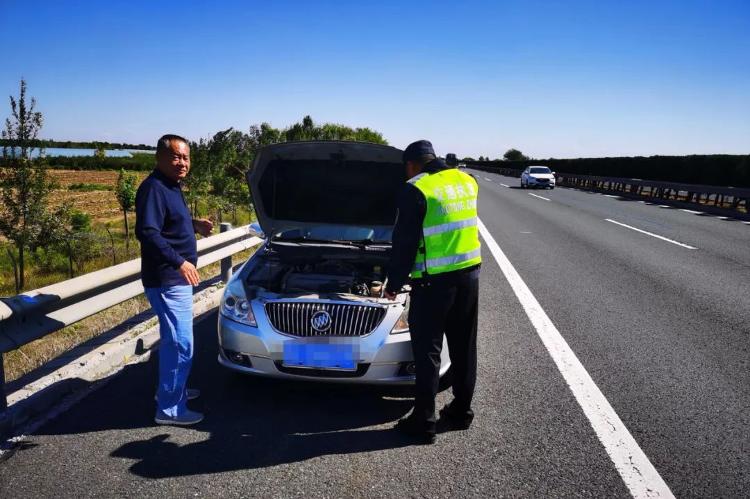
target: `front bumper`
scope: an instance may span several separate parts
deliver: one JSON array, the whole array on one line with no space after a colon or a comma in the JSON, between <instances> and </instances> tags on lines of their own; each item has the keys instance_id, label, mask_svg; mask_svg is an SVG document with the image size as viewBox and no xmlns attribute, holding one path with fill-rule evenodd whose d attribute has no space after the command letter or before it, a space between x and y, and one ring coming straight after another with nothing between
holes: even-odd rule
<instances>
[{"instance_id":1,"label":"front bumper","mask_svg":"<svg viewBox=\"0 0 750 499\"><path fill-rule=\"evenodd\" d=\"M555 181L553 180L546 181L541 181L530 177L530 178L527 179L527 185L533 187L555 187Z\"/></svg>"},{"instance_id":2,"label":"front bumper","mask_svg":"<svg viewBox=\"0 0 750 499\"><path fill-rule=\"evenodd\" d=\"M270 324L262 311L264 307L254 303L253 308L259 326L255 327L236 322L219 313L218 321L219 363L227 368L244 373L283 379L308 380L343 383L382 384L414 384L413 357L409 332L390 335L390 326L395 323L401 311L401 307L390 307L380 326L372 333L366 336L339 338L303 338L291 336L277 332ZM289 342L301 343L327 341L350 342L360 354L355 371L330 369L304 368L283 366L284 343ZM444 338L440 373L444 374L450 366L446 342Z\"/></svg>"}]
</instances>

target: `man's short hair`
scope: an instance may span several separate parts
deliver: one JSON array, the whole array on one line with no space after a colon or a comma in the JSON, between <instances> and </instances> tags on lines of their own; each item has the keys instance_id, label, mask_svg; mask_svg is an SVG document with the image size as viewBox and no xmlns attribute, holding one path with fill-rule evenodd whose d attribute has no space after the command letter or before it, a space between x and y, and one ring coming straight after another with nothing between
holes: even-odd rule
<instances>
[{"instance_id":1,"label":"man's short hair","mask_svg":"<svg viewBox=\"0 0 750 499\"><path fill-rule=\"evenodd\" d=\"M179 141L184 143L189 146L189 142L185 138L175 134L165 134L158 140L157 145L156 154L158 155L168 151L170 149L172 141Z\"/></svg>"}]
</instances>

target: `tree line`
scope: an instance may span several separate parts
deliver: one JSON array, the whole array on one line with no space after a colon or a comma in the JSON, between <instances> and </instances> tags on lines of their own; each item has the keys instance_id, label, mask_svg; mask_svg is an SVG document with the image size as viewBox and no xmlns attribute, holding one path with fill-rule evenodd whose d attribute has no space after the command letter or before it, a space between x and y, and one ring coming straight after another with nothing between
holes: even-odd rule
<instances>
[{"instance_id":1,"label":"tree line","mask_svg":"<svg viewBox=\"0 0 750 499\"><path fill-rule=\"evenodd\" d=\"M693 184L741 187L750 187L750 155L716 155L663 156L556 159L533 160L529 159L507 161L495 160L478 162L485 165L522 170L531 165L544 165L557 172L584 175L629 178ZM471 158L467 158L466 163L474 162Z\"/></svg>"},{"instance_id":2,"label":"tree line","mask_svg":"<svg viewBox=\"0 0 750 499\"><path fill-rule=\"evenodd\" d=\"M104 149L121 149L144 150L156 150L155 146L140 144L121 143L101 141L62 141L51 139L37 139L30 140L29 146L36 148L57 148ZM10 139L0 139L0 146L11 146L13 141Z\"/></svg>"}]
</instances>

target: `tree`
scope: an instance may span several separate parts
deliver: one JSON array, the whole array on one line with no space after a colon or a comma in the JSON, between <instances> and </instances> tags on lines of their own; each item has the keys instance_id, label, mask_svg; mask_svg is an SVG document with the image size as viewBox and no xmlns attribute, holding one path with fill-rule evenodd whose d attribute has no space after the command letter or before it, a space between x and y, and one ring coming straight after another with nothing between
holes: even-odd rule
<instances>
[{"instance_id":1,"label":"tree","mask_svg":"<svg viewBox=\"0 0 750 499\"><path fill-rule=\"evenodd\" d=\"M509 161L524 161L530 159L526 156L520 151L516 149L512 148L507 150L503 156L504 160Z\"/></svg>"},{"instance_id":2,"label":"tree","mask_svg":"<svg viewBox=\"0 0 750 499\"><path fill-rule=\"evenodd\" d=\"M49 228L48 239L51 246L67 256L68 264L68 274L70 278L75 277L76 272L81 273L86 262L99 253L99 244L92 231L90 215L80 211L67 209L59 216L57 224Z\"/></svg>"},{"instance_id":3,"label":"tree","mask_svg":"<svg viewBox=\"0 0 750 499\"><path fill-rule=\"evenodd\" d=\"M132 173L125 172L125 170L121 169L116 184L115 192L118 202L123 213L124 221L125 235L126 253L129 254L129 229L128 212L132 210L134 206L137 189L137 176Z\"/></svg>"},{"instance_id":4,"label":"tree","mask_svg":"<svg viewBox=\"0 0 750 499\"><path fill-rule=\"evenodd\" d=\"M98 160L102 160L106 157L106 153L105 144L103 143L95 142L96 148L94 154L94 155Z\"/></svg>"},{"instance_id":5,"label":"tree","mask_svg":"<svg viewBox=\"0 0 750 499\"><path fill-rule=\"evenodd\" d=\"M20 83L20 93L18 99L10 95L11 115L5 122L5 128L2 132L2 138L6 140L3 147L3 160L5 167L0 170L0 234L12 242L15 250L15 256L9 248L8 252L14 264L15 287L18 294L25 286L25 273L26 251L32 251L37 247L44 244L50 228L54 228L57 222L56 218L62 213L62 208L53 213L49 212L47 205L49 194L55 185L47 174L46 165L43 158L32 159L33 145L43 124L43 117L41 112L36 111L36 100L32 97L29 103L26 97L27 83L22 79Z\"/></svg>"}]
</instances>

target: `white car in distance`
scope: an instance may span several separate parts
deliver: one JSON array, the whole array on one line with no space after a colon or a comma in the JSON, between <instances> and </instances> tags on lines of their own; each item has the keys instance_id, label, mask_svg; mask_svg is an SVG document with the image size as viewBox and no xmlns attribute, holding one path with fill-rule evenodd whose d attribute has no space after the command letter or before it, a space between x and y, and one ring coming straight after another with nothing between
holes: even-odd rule
<instances>
[{"instance_id":1,"label":"white car in distance","mask_svg":"<svg viewBox=\"0 0 750 499\"><path fill-rule=\"evenodd\" d=\"M554 189L555 185L555 172L552 172L547 166L529 166L521 173L521 188L545 188Z\"/></svg>"}]
</instances>

